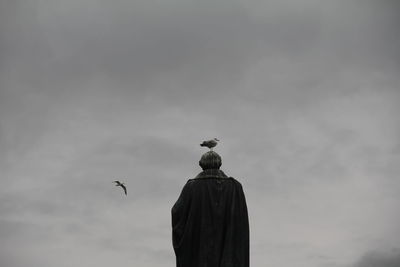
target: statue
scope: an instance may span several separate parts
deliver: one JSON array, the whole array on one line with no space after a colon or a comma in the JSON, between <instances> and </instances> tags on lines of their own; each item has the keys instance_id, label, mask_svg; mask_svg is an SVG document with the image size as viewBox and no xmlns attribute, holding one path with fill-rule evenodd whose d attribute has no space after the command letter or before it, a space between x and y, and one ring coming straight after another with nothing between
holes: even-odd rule
<instances>
[{"instance_id":1,"label":"statue","mask_svg":"<svg viewBox=\"0 0 400 267\"><path fill-rule=\"evenodd\" d=\"M188 180L171 211L172 217L172 241L175 254L177 267L249 267L249 225L247 207L244 193L241 185L236 179L227 176L220 168L221 164L221 157L215 152L211 150L202 156L199 163L203 170L193 179Z\"/></svg>"}]
</instances>

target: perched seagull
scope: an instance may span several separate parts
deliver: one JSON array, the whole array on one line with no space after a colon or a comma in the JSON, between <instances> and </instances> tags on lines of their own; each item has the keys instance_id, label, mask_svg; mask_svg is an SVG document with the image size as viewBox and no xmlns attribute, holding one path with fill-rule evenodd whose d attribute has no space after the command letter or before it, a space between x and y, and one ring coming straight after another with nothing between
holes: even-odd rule
<instances>
[{"instance_id":1,"label":"perched seagull","mask_svg":"<svg viewBox=\"0 0 400 267\"><path fill-rule=\"evenodd\" d=\"M126 196L127 194L127 190L124 184L119 181L114 181L115 184L116 182L116 186L118 186L122 187L125 193Z\"/></svg>"},{"instance_id":2,"label":"perched seagull","mask_svg":"<svg viewBox=\"0 0 400 267\"><path fill-rule=\"evenodd\" d=\"M219 142L219 139L215 138L210 140L204 141L200 144L200 146L207 147L211 150L219 143L216 142Z\"/></svg>"}]
</instances>

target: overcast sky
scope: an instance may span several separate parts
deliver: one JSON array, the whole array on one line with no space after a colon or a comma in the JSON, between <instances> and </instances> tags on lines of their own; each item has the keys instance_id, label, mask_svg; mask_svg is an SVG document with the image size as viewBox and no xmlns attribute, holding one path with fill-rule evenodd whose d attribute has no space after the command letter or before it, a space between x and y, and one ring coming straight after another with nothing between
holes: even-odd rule
<instances>
[{"instance_id":1,"label":"overcast sky","mask_svg":"<svg viewBox=\"0 0 400 267\"><path fill-rule=\"evenodd\" d=\"M243 184L248 203L251 232L251 266L273 267L400 267L400 118L400 4L394 0L359 1L275 0L271 1L205 0L115 1L89 0L0 0L0 265L6 267L98 267L121 266L155 267L176 266L172 247L170 210L186 181L201 172L197 162L206 150L198 145L202 140L217 137L221 140L216 150L223 158L222 170ZM116 179L125 181L128 188L127 198L111 183Z\"/></svg>"}]
</instances>

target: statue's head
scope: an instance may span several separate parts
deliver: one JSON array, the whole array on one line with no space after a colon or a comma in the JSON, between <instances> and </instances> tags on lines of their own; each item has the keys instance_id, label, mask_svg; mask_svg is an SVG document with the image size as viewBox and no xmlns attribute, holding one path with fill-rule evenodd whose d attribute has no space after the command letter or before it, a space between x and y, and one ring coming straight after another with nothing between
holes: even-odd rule
<instances>
[{"instance_id":1,"label":"statue's head","mask_svg":"<svg viewBox=\"0 0 400 267\"><path fill-rule=\"evenodd\" d=\"M212 151L209 151L202 155L202 156L199 162L200 167L204 170L211 169L218 169L220 168L222 164L222 160L220 156L216 152Z\"/></svg>"}]
</instances>

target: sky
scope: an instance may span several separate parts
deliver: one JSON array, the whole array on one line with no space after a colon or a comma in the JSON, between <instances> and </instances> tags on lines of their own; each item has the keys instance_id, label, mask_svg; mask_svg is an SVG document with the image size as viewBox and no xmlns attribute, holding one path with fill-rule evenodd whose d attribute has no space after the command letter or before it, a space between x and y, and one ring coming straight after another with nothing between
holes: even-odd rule
<instances>
[{"instance_id":1,"label":"sky","mask_svg":"<svg viewBox=\"0 0 400 267\"><path fill-rule=\"evenodd\" d=\"M281 267L400 267L400 179L400 86L400 4L395 0L333 1L301 0L230 0L139 0L135 1L69 0L1 0L0 5L0 220L0 265L6 267L175 266L171 230L171 209L186 181L200 173L199 158L208 150L199 146L201 141L216 137L222 140L214 150L222 156L222 170L242 183L246 195L250 222L250 266ZM127 197L111 183L116 179L124 181L128 189Z\"/></svg>"}]
</instances>

